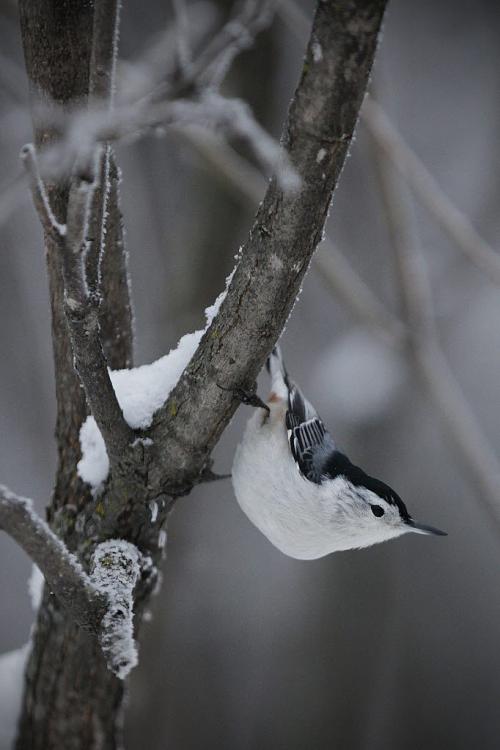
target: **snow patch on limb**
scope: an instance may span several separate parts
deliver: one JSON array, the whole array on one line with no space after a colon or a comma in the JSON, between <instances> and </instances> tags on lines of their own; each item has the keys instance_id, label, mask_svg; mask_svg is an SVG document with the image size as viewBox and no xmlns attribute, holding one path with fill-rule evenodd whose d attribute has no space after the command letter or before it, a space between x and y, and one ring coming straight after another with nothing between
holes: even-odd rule
<instances>
[{"instance_id":1,"label":"snow patch on limb","mask_svg":"<svg viewBox=\"0 0 500 750\"><path fill-rule=\"evenodd\" d=\"M202 329L185 335L179 340L177 347L153 363L130 369L110 371L110 378L125 419L132 429L145 429L150 426L155 412L161 407L178 381L182 373L189 363L203 336L215 317L225 297L234 272L227 277L225 288L212 305L205 309L206 326ZM90 415L81 426L80 433L80 441L82 457L77 466L78 476L96 491L105 481L109 472L109 461L104 441L94 418Z\"/></svg>"},{"instance_id":2,"label":"snow patch on limb","mask_svg":"<svg viewBox=\"0 0 500 750\"><path fill-rule=\"evenodd\" d=\"M104 542L98 545L93 555L92 564L92 582L98 591L108 598L108 606L102 620L98 639L110 670L123 680L138 663L137 647L134 640L133 619L133 591L140 576L141 568L141 554L134 545L123 540L116 539Z\"/></svg>"}]
</instances>

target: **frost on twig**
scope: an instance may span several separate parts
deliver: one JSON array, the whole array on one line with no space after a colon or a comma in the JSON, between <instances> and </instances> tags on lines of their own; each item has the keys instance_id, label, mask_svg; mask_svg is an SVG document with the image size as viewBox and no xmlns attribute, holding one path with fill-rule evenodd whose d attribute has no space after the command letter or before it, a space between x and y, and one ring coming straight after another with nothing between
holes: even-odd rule
<instances>
[{"instance_id":1,"label":"frost on twig","mask_svg":"<svg viewBox=\"0 0 500 750\"><path fill-rule=\"evenodd\" d=\"M109 540L98 545L94 553L92 562L93 566L91 578L97 590L108 599L108 607L102 619L98 638L109 668L120 680L125 678L138 661L137 648L134 640L133 619L133 592L140 575L140 553L134 545L123 540Z\"/></svg>"}]
</instances>

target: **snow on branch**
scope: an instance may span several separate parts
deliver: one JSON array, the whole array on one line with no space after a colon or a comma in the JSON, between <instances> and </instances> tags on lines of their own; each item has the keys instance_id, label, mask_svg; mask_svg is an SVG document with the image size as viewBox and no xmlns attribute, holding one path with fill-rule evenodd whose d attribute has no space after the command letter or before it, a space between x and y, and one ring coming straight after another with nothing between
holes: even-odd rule
<instances>
[{"instance_id":1,"label":"snow on branch","mask_svg":"<svg viewBox=\"0 0 500 750\"><path fill-rule=\"evenodd\" d=\"M86 393L90 408L105 441L111 464L116 466L134 438L133 432L124 419L111 382L99 332L99 298L89 292L86 276L85 263L89 225L92 219L91 212L96 206L92 199L102 164L103 150L99 149L93 159L82 158L75 166L68 200L67 223L64 228L55 221L40 172L34 147L30 144L22 149L22 159L29 176L33 199L43 227L57 242L65 290L65 312L71 337L75 366Z\"/></svg>"},{"instance_id":2,"label":"snow on branch","mask_svg":"<svg viewBox=\"0 0 500 750\"><path fill-rule=\"evenodd\" d=\"M93 585L77 559L47 524L34 510L31 500L16 495L4 486L0 484L0 528L10 535L24 550L41 570L49 586L71 618L86 630L97 632L100 621L105 611L106 599Z\"/></svg>"},{"instance_id":3,"label":"snow on branch","mask_svg":"<svg viewBox=\"0 0 500 750\"><path fill-rule=\"evenodd\" d=\"M133 592L140 575L140 564L141 556L137 548L132 544L123 540L116 539L104 542L98 545L93 555L92 564L92 581L98 591L107 598L108 606L102 620L98 638L109 669L121 679L125 678L138 661L137 648L134 640L133 617L133 609L134 605Z\"/></svg>"}]
</instances>

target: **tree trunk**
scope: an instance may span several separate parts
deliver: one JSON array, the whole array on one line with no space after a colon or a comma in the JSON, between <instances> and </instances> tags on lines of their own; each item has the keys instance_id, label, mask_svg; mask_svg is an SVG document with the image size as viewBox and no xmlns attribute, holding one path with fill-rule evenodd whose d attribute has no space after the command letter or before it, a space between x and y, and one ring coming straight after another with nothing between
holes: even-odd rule
<instances>
[{"instance_id":1,"label":"tree trunk","mask_svg":"<svg viewBox=\"0 0 500 750\"><path fill-rule=\"evenodd\" d=\"M96 640L64 618L54 597L46 591L36 624L26 676L25 691L16 746L19 750L70 750L119 747L123 683L108 670ZM24 51L32 98L35 141L38 147L57 140L58 132L46 119L45 114L58 107L68 112L87 103L93 22L93 4L85 0L20 0L19 6ZM91 500L88 489L78 478L75 468L80 456L79 430L87 414L85 395L73 366L73 355L63 308L63 285L54 242L45 237L52 320L52 329L57 405L56 431L58 462L54 494L47 513L52 526L72 550L78 549L84 541L83 531L75 529L76 514L85 508ZM117 170L111 155L106 244L102 263L103 303L100 312L102 343L110 365L114 368L130 366L132 362L132 338L131 315L121 217L118 200ZM62 181L47 185L53 211L60 222L65 222L69 184Z\"/></svg>"}]
</instances>

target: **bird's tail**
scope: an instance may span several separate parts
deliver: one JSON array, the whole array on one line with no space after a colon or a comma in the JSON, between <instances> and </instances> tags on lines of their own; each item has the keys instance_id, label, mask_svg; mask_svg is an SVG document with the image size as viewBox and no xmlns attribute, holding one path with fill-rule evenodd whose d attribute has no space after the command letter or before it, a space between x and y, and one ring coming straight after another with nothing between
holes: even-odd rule
<instances>
[{"instance_id":1,"label":"bird's tail","mask_svg":"<svg viewBox=\"0 0 500 750\"><path fill-rule=\"evenodd\" d=\"M280 347L277 344L272 351L267 360L266 366L271 378L271 389L273 394L282 399L287 400L289 392L290 384L286 368L282 356Z\"/></svg>"}]
</instances>

